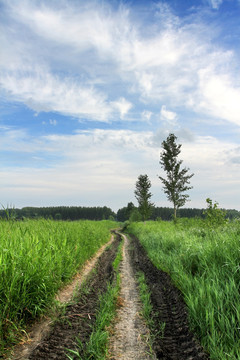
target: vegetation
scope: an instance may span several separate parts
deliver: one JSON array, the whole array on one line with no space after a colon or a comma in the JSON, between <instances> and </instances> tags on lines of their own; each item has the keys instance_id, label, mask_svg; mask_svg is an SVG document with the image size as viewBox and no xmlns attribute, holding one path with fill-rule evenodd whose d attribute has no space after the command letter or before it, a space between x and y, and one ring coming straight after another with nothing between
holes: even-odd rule
<instances>
[{"instance_id":1,"label":"vegetation","mask_svg":"<svg viewBox=\"0 0 240 360\"><path fill-rule=\"evenodd\" d=\"M240 229L240 222L236 220L227 224L219 225L214 228L208 226L208 221L199 219L180 219L177 224L170 222L163 222L131 223L127 229L138 237L148 253L150 258L156 267L168 272L176 284L182 291L189 310L192 328L198 335L205 349L209 351L211 359L216 360L236 359L240 358L240 341L239 334L240 312L239 303L240 265L240 245L239 241Z\"/></svg>"},{"instance_id":2,"label":"vegetation","mask_svg":"<svg viewBox=\"0 0 240 360\"><path fill-rule=\"evenodd\" d=\"M164 177L158 176L163 183L163 187L164 191L167 195L168 200L173 203L174 209L174 219L176 219L177 209L183 206L186 202L189 197L185 192L193 187L189 186L191 177L195 174L187 175L189 169L185 168L181 169L182 160L178 160L177 158L181 151L181 145L177 145L176 142L177 137L173 134L169 134L167 138L162 144L163 150L160 156L160 162L161 166L167 174L167 179L162 178Z\"/></svg>"},{"instance_id":3,"label":"vegetation","mask_svg":"<svg viewBox=\"0 0 240 360\"><path fill-rule=\"evenodd\" d=\"M89 360L91 359L102 360L106 358L108 351L108 343L110 335L109 332L110 328L109 327L115 315L116 315L117 301L120 289L120 284L121 280L119 270L119 266L122 259L122 242L119 246L117 255L112 265L114 269L115 273L115 280L113 284L108 284L107 290L104 294L100 296L99 303L99 307L97 315L95 324L89 341L84 352L84 357L82 357L78 351L69 350L75 357L67 356L71 360L76 359ZM78 339L78 344L81 349L84 348Z\"/></svg>"},{"instance_id":4,"label":"vegetation","mask_svg":"<svg viewBox=\"0 0 240 360\"><path fill-rule=\"evenodd\" d=\"M0 218L9 219L9 218L14 219L34 218L35 219L40 218L60 220L78 220L82 219L91 220L115 219L116 215L111 209L105 206L103 207L92 207L58 206L56 207L25 207L21 209L17 209L13 208L0 210Z\"/></svg>"},{"instance_id":5,"label":"vegetation","mask_svg":"<svg viewBox=\"0 0 240 360\"><path fill-rule=\"evenodd\" d=\"M90 221L68 222L45 220L31 220L18 222L9 220L11 221L0 221L0 311L1 315L0 322L0 352L9 344L17 340L17 331L19 336L26 322L39 316L54 300L54 296L60 287L71 278L96 251L100 246L108 241L110 237L109 229L117 225L115 222L107 221L96 222Z\"/></svg>"},{"instance_id":6,"label":"vegetation","mask_svg":"<svg viewBox=\"0 0 240 360\"><path fill-rule=\"evenodd\" d=\"M151 183L147 175L139 175L138 180L136 183L136 188L134 192L139 205L138 209L140 214L142 215L143 222L144 221L145 221L150 217L152 205L153 205L150 201L152 194L150 193Z\"/></svg>"},{"instance_id":7,"label":"vegetation","mask_svg":"<svg viewBox=\"0 0 240 360\"><path fill-rule=\"evenodd\" d=\"M172 220L173 216L173 209L169 207L160 207L152 206L152 214L151 212L150 220ZM194 217L202 218L206 218L206 209L188 208L181 208L179 209L178 210L178 218L196 218ZM122 207L124 208L119 209L117 213L117 221L119 221L123 222L130 219L131 217L132 212L133 212L138 209L135 206L130 215L128 211L127 212L127 207ZM232 209L228 209L230 210L223 210L226 218L232 220L240 217L240 212L236 210ZM133 221L139 221L139 219L137 219Z\"/></svg>"},{"instance_id":8,"label":"vegetation","mask_svg":"<svg viewBox=\"0 0 240 360\"><path fill-rule=\"evenodd\" d=\"M216 201L213 205L212 199L208 198L206 200L208 206L205 212L204 213L206 216L206 221L209 227L214 227L221 225L225 225L223 224L226 223L226 212L223 210L219 209L218 204Z\"/></svg>"}]
</instances>

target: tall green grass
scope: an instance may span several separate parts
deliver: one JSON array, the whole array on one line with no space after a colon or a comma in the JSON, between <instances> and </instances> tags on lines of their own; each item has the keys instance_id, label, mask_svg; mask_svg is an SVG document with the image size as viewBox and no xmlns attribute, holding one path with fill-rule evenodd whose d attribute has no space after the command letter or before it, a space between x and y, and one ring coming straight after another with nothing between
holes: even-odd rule
<instances>
[{"instance_id":1,"label":"tall green grass","mask_svg":"<svg viewBox=\"0 0 240 360\"><path fill-rule=\"evenodd\" d=\"M109 229L113 227L116 223L109 221L96 222L92 221L62 222L56 222L48 220L29 220L24 222L4 221L0 221L0 343L0 354L10 344L15 342L18 338L19 330L23 328L26 323L40 315L53 301L55 294L63 284L69 280L98 249L102 245L110 239L110 234Z\"/></svg>"},{"instance_id":2,"label":"tall green grass","mask_svg":"<svg viewBox=\"0 0 240 360\"><path fill-rule=\"evenodd\" d=\"M156 267L168 272L176 284L182 291L189 310L190 319L193 329L198 335L204 348L210 353L210 357L215 360L240 359L240 223L237 221L215 229L206 227L204 221L183 219L177 225L167 222L132 223L128 229L138 237L148 253L150 258Z\"/></svg>"}]
</instances>

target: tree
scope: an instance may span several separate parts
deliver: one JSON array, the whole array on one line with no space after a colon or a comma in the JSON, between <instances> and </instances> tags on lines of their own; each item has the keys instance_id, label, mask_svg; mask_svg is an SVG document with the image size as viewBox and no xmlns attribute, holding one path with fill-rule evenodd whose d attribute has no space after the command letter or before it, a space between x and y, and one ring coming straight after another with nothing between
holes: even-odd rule
<instances>
[{"instance_id":1,"label":"tree","mask_svg":"<svg viewBox=\"0 0 240 360\"><path fill-rule=\"evenodd\" d=\"M223 225L227 222L226 215L226 211L223 210L218 207L218 202L215 202L213 205L213 201L209 198L207 198L206 201L208 205L208 206L206 210L203 214L206 215L206 221L208 226L212 226L212 227L216 226Z\"/></svg>"},{"instance_id":2,"label":"tree","mask_svg":"<svg viewBox=\"0 0 240 360\"><path fill-rule=\"evenodd\" d=\"M152 208L153 204L150 201L150 197L151 199L152 195L149 191L151 184L150 180L149 180L147 175L139 175L138 180L136 183L136 190L134 191L136 199L137 199L139 206L138 208L143 220L144 221L148 219L151 213Z\"/></svg>"},{"instance_id":3,"label":"tree","mask_svg":"<svg viewBox=\"0 0 240 360\"><path fill-rule=\"evenodd\" d=\"M126 214L128 219L128 221L130 217L132 212L136 209L133 203L134 202L129 202L126 209Z\"/></svg>"},{"instance_id":4,"label":"tree","mask_svg":"<svg viewBox=\"0 0 240 360\"><path fill-rule=\"evenodd\" d=\"M166 140L162 142L162 146L163 150L160 154L160 162L161 166L167 174L167 179L162 178L164 177L158 176L163 183L163 187L164 191L167 195L168 200L172 202L174 207L174 220L176 220L177 210L185 204L189 197L189 195L183 193L192 188L192 186L189 186L190 180L194 174L187 175L189 169L185 168L181 169L182 160L178 160L177 158L181 151L181 144L178 145L176 142L177 138L174 134L170 133Z\"/></svg>"}]
</instances>

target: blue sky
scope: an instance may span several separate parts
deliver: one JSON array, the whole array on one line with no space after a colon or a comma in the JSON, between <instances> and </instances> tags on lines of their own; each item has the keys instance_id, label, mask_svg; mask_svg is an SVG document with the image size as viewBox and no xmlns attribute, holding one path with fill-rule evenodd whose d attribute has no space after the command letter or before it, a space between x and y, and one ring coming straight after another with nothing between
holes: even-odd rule
<instances>
[{"instance_id":1,"label":"blue sky","mask_svg":"<svg viewBox=\"0 0 240 360\"><path fill-rule=\"evenodd\" d=\"M139 174L148 174L152 184L153 201L156 206L171 206L163 192L158 175L164 175L159 164L159 157L162 141L173 131L182 145L180 157L187 168L195 174L191 181L193 188L189 193L191 201L185 206L203 208L207 197L219 203L221 207L240 209L239 195L240 179L240 0L230 0L109 1L43 0L0 0L0 40L1 44L0 67L0 167L1 205L34 206L78 205L83 206L109 206L115 211L132 201L136 204L134 196L135 183Z\"/></svg>"}]
</instances>

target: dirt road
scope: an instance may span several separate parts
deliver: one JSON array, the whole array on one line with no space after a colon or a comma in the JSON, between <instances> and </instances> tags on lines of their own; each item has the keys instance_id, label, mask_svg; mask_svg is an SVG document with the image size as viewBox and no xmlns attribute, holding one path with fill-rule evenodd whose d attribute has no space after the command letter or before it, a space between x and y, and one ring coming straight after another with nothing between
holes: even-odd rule
<instances>
[{"instance_id":1,"label":"dirt road","mask_svg":"<svg viewBox=\"0 0 240 360\"><path fill-rule=\"evenodd\" d=\"M135 278L131 264L130 253L130 245L128 237L122 235L124 239L123 254L123 260L121 266L121 281L122 279L120 297L122 305L118 312L114 328L114 335L111 340L110 353L110 358L116 360L120 359L125 360L145 360L156 359L155 355L150 353L150 349L148 343L150 332L143 319L140 315L141 311L141 304Z\"/></svg>"},{"instance_id":2,"label":"dirt road","mask_svg":"<svg viewBox=\"0 0 240 360\"><path fill-rule=\"evenodd\" d=\"M123 253L123 259L121 265L121 291L118 302L119 306L117 316L112 325L109 355L108 359L123 360L148 360L153 359L176 360L207 360L208 356L204 352L189 329L187 311L180 292L173 285L168 275L154 267L137 239L121 235L124 240ZM67 349L77 349L76 336L84 344L88 342L97 313L99 295L106 291L107 284L115 279L112 263L116 256L118 245L121 240L121 236L117 235L111 246L106 249L98 259L94 272L88 283L86 292L81 291L74 301L67 305L64 313L52 326L40 342L31 347L31 351L19 352L12 359L16 360L67 359ZM154 334L153 351L150 355L149 346L149 341L150 332L141 316L141 308L135 274L140 271L144 273L146 281L151 292L151 302L153 306ZM84 348L80 352L84 360Z\"/></svg>"}]
</instances>

